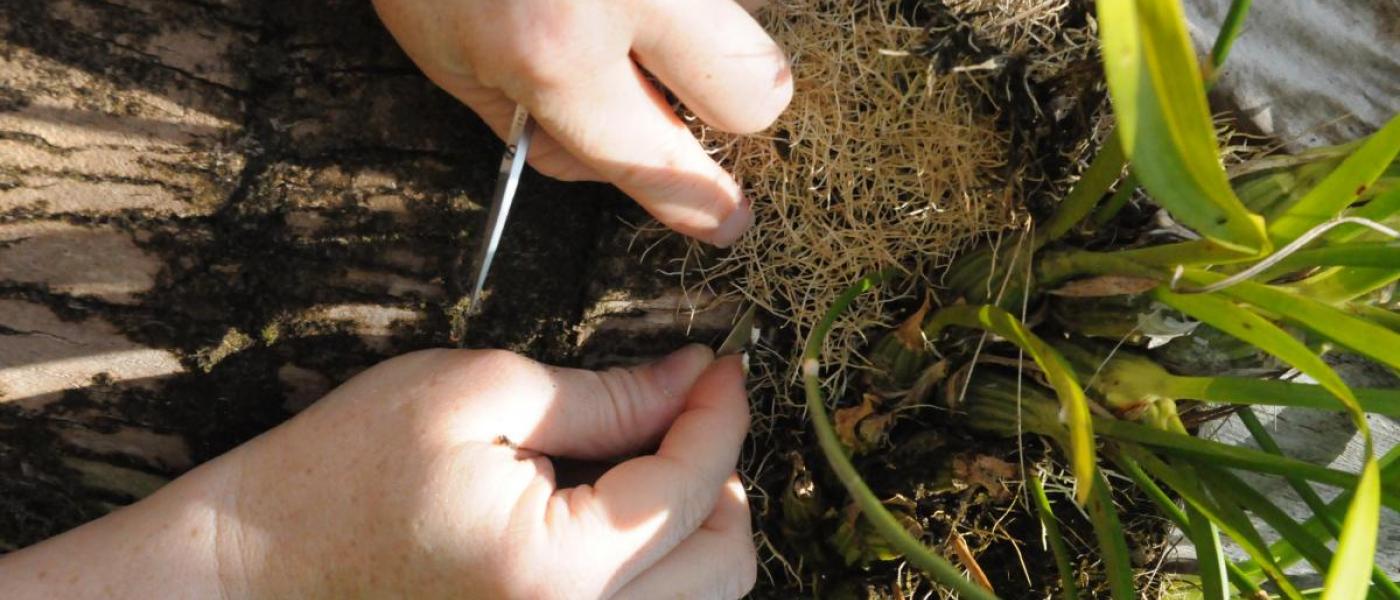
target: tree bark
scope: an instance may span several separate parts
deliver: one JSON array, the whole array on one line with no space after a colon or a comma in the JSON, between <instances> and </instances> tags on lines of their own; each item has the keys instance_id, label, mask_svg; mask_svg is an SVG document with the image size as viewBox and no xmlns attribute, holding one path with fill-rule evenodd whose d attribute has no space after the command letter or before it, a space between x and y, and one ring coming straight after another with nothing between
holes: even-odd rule
<instances>
[{"instance_id":1,"label":"tree bark","mask_svg":"<svg viewBox=\"0 0 1400 600\"><path fill-rule=\"evenodd\" d=\"M462 292L460 255L472 253L502 146L468 111L431 85L396 48L364 0L49 0L0 4L0 551L22 547L144 496L169 479L280 422L356 372L386 357L419 348L446 345ZM711 311L695 321L677 308L686 298L657 272L665 252L640 265L626 250L632 232L620 220L644 217L609 187L559 184L530 173L524 181L481 314L466 321L465 346L511 348L549 362L598 366L635 361L669 349L685 338L709 341L722 335L729 312Z\"/></svg>"}]
</instances>

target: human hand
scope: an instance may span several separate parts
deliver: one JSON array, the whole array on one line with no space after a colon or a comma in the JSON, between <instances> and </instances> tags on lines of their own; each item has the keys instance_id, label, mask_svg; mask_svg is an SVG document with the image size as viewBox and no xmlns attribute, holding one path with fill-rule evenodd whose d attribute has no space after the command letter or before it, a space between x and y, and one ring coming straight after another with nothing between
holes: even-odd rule
<instances>
[{"instance_id":1,"label":"human hand","mask_svg":"<svg viewBox=\"0 0 1400 600\"><path fill-rule=\"evenodd\" d=\"M661 222L682 233L722 246L732 243L752 222L752 212L737 182L708 156L637 65L654 75L709 125L728 132L747 133L765 129L787 105L792 95L792 77L782 51L735 0L373 0L381 18L400 45L429 78L478 113L498 136L505 136L517 102L527 107L542 129L531 143L528 162L542 173L559 179L610 181L631 196ZM763 0L741 0L751 6Z\"/></svg>"},{"instance_id":2,"label":"human hand","mask_svg":"<svg viewBox=\"0 0 1400 600\"><path fill-rule=\"evenodd\" d=\"M657 363L632 369L598 372L553 368L501 351L426 351L391 359L357 376L287 423L184 476L145 501L0 562L0 592L6 597L86 597L197 597L219 593L226 597L737 598L753 585L756 566L746 499L733 470L749 421L741 367L734 357L714 360L708 348L690 345ZM615 465L592 485L557 490L550 455L592 460L623 456L651 447L660 439L657 451ZM50 582L71 581L69 587L16 587L15 577L35 575Z\"/></svg>"}]
</instances>

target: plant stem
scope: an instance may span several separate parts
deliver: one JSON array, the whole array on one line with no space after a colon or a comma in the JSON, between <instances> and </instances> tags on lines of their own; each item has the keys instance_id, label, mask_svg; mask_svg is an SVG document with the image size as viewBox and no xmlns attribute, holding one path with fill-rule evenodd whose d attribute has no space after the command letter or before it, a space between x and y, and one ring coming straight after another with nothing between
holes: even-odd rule
<instances>
[{"instance_id":1,"label":"plant stem","mask_svg":"<svg viewBox=\"0 0 1400 600\"><path fill-rule=\"evenodd\" d=\"M1124 258L1116 253L1105 253L1080 250L1071 250L1045 253L1041 256L1036 265L1036 274L1037 284L1041 286L1053 286L1071 278L1088 275L1122 275L1158 279L1165 281L1170 278L1170 273L1164 270L1151 267Z\"/></svg>"},{"instance_id":2,"label":"plant stem","mask_svg":"<svg viewBox=\"0 0 1400 600\"><path fill-rule=\"evenodd\" d=\"M803 368L806 403L820 447L829 464L865 517L882 537L911 563L940 583L956 591L961 597L979 600L991 600L997 597L993 594L968 580L949 562L931 551L908 532L888 510L863 480L845 452L829 419L818 378L819 364L822 345L836 319L856 298L892 276L893 271L883 271L861 279L841 294L811 333L804 349Z\"/></svg>"},{"instance_id":3,"label":"plant stem","mask_svg":"<svg viewBox=\"0 0 1400 600\"><path fill-rule=\"evenodd\" d=\"M1251 0L1234 0L1231 5L1213 46L1210 57L1212 67L1212 75L1206 82L1208 88L1213 84L1216 78L1214 75L1225 61L1234 42L1242 30L1246 15L1251 4Z\"/></svg>"}]
</instances>

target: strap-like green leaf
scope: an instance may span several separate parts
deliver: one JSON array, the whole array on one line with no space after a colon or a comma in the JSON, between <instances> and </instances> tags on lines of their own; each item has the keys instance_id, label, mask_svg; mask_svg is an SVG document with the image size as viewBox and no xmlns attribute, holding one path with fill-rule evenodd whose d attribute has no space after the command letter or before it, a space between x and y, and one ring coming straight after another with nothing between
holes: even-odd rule
<instances>
[{"instance_id":1,"label":"strap-like green leaf","mask_svg":"<svg viewBox=\"0 0 1400 600\"><path fill-rule=\"evenodd\" d=\"M1304 295L1273 286L1244 281L1215 293L1237 299L1279 316L1285 320L1305 327L1354 351L1400 371L1400 334L1351 315L1343 310ZM1279 341L1269 341L1270 345L1259 345L1262 349L1292 364L1294 359L1278 354L1289 346L1304 349L1294 357L1317 369L1317 364L1330 371L1322 361L1300 344L1289 344ZM1188 269L1181 279L1197 284L1209 284L1224 279L1220 274ZM1345 401L1353 398L1349 389L1337 396ZM1256 333L1248 332L1263 341L1269 335L1263 331ZM1337 387L1328 387L1335 394L1342 390L1340 379L1336 379ZM1360 418L1361 409L1358 405L1354 410L1354 416Z\"/></svg>"},{"instance_id":2,"label":"strap-like green leaf","mask_svg":"<svg viewBox=\"0 0 1400 600\"><path fill-rule=\"evenodd\" d=\"M1196 548L1198 568L1198 573L1201 579L1201 591L1204 598L1224 599L1230 597L1226 581L1226 559L1219 535L1219 529L1209 517L1195 508L1192 504L1186 503L1185 511L1188 519L1186 531Z\"/></svg>"},{"instance_id":3,"label":"strap-like green leaf","mask_svg":"<svg viewBox=\"0 0 1400 600\"><path fill-rule=\"evenodd\" d=\"M1400 279L1400 268L1391 265L1386 268L1357 267L1353 268L1334 268L1286 287L1299 294L1325 303L1339 303L1355 299L1386 286Z\"/></svg>"},{"instance_id":4,"label":"strap-like green leaf","mask_svg":"<svg viewBox=\"0 0 1400 600\"><path fill-rule=\"evenodd\" d=\"M1286 244L1313 227L1337 216L1360 197L1368 188L1389 166L1400 151L1400 115L1392 119L1308 193L1270 220L1268 234L1273 243L1280 245Z\"/></svg>"},{"instance_id":5,"label":"strap-like green leaf","mask_svg":"<svg viewBox=\"0 0 1400 600\"><path fill-rule=\"evenodd\" d=\"M1341 408L1333 395L1318 385L1311 384L1228 376L1198 377L1173 376L1168 379L1167 388L1163 393L1173 398L1248 405L1261 405L1299 407L1321 410L1337 410ZM1375 388L1354 388L1353 392L1364 412L1400 418L1400 390Z\"/></svg>"},{"instance_id":6,"label":"strap-like green leaf","mask_svg":"<svg viewBox=\"0 0 1400 600\"><path fill-rule=\"evenodd\" d=\"M1346 515L1335 555L1324 581L1323 600L1359 600L1367 598L1379 527L1380 491L1381 486L1379 468L1373 458L1364 465L1359 483Z\"/></svg>"},{"instance_id":7,"label":"strap-like green leaf","mask_svg":"<svg viewBox=\"0 0 1400 600\"><path fill-rule=\"evenodd\" d=\"M1366 597L1370 567L1374 559L1382 491L1368 423L1355 396L1330 367L1301 343L1273 324L1252 312L1211 294L1179 295L1160 287L1153 293L1159 301L1257 347L1302 371L1332 393L1346 406L1363 437L1365 446L1365 463L1343 526L1343 534L1338 544L1337 555L1327 576L1325 598L1359 600ZM1287 293L1262 285L1247 282L1222 291L1291 319L1303 320L1309 328L1330 327L1326 335L1336 340L1339 333L1347 342L1365 347L1368 343L1351 337L1364 332L1374 334L1385 330L1313 301L1284 303ZM1338 314L1355 322L1342 322L1337 319ZM1371 328L1364 330L1357 322ZM1323 309L1335 310L1332 314Z\"/></svg>"},{"instance_id":8,"label":"strap-like green leaf","mask_svg":"<svg viewBox=\"0 0 1400 600\"><path fill-rule=\"evenodd\" d=\"M1276 268L1282 271L1292 271L1309 267L1328 266L1370 267L1400 272L1400 240L1390 241L1354 242L1308 249L1299 251L1281 260Z\"/></svg>"},{"instance_id":9,"label":"strap-like green leaf","mask_svg":"<svg viewBox=\"0 0 1400 600\"><path fill-rule=\"evenodd\" d=\"M1105 142L1069 193L1056 209L1049 221L1036 232L1035 247L1039 248L1046 243L1060 238L1092 211L1102 197L1118 178L1123 169L1125 161L1121 146L1117 138L1109 138Z\"/></svg>"},{"instance_id":10,"label":"strap-like green leaf","mask_svg":"<svg viewBox=\"0 0 1400 600\"><path fill-rule=\"evenodd\" d=\"M1128 443L1122 446L1124 453L1138 462L1145 471L1177 492L1183 499L1202 513L1228 535L1236 541L1275 584L1287 598L1301 598L1301 594L1284 573L1282 569L1273 559L1268 548L1256 543L1257 534L1248 533L1236 528L1236 523L1221 512L1220 507L1203 493L1195 484L1193 480L1144 450Z\"/></svg>"},{"instance_id":11,"label":"strap-like green leaf","mask_svg":"<svg viewBox=\"0 0 1400 600\"><path fill-rule=\"evenodd\" d=\"M1344 511L1352 501L1354 494L1351 490L1345 490L1327 503L1325 514L1316 513L1300 525L1317 535L1326 534L1326 527L1322 522L1325 518L1340 522L1345 515ZM1380 467L1382 487L1400 484L1400 444L1393 447L1377 461ZM1272 555L1286 558L1279 558L1279 564L1285 566L1291 565L1301 558L1298 552L1285 540L1279 540L1272 544L1270 550ZM1252 578L1262 577L1262 570L1251 559L1237 564L1241 572Z\"/></svg>"},{"instance_id":12,"label":"strap-like green leaf","mask_svg":"<svg viewBox=\"0 0 1400 600\"><path fill-rule=\"evenodd\" d=\"M1182 434L1169 432L1132 422L1096 417L1094 421L1095 430L1100 436L1150 447L1161 454L1214 463L1255 472L1279 475L1292 475L1312 481L1345 488L1354 487L1358 482L1357 475L1288 457L1274 455L1249 448L1232 445Z\"/></svg>"},{"instance_id":13,"label":"strap-like green leaf","mask_svg":"<svg viewBox=\"0 0 1400 600\"><path fill-rule=\"evenodd\" d=\"M1234 0L1231 4L1221 29L1213 45L1210 56L1212 65L1217 68L1224 63L1231 47L1243 28L1245 17L1251 4L1251 0Z\"/></svg>"},{"instance_id":14,"label":"strap-like green leaf","mask_svg":"<svg viewBox=\"0 0 1400 600\"><path fill-rule=\"evenodd\" d=\"M1116 0L1098 2L1103 59L1122 146L1144 188L1174 217L1232 255L1259 256L1268 253L1269 245L1262 219L1245 208L1232 191L1222 165L1196 57L1185 28L1185 22L1179 0Z\"/></svg>"},{"instance_id":15,"label":"strap-like green leaf","mask_svg":"<svg viewBox=\"0 0 1400 600\"><path fill-rule=\"evenodd\" d=\"M1327 536L1339 539L1341 532L1341 524L1333 517L1331 508L1306 481L1296 477L1286 477L1290 485L1312 511L1314 522L1319 523ZM1282 450L1265 427L1257 418L1251 409L1245 407L1237 415L1261 449L1272 454L1283 455ZM1385 600L1400 600L1400 587L1390 580L1388 574L1378 566L1373 566L1371 574L1374 594ZM1312 522L1297 525L1308 535L1324 539L1324 533L1313 534L1317 527L1310 526ZM1277 547L1292 555L1299 554L1300 545L1290 544ZM1365 397L1358 393L1364 407ZM1285 564L1284 559L1280 558L1278 563ZM1271 553L1276 547L1271 546Z\"/></svg>"},{"instance_id":16,"label":"strap-like green leaf","mask_svg":"<svg viewBox=\"0 0 1400 600\"><path fill-rule=\"evenodd\" d=\"M1154 297L1162 303L1250 344L1298 369L1311 377L1341 401L1361 427L1366 427L1364 416L1352 392L1329 366L1303 344L1275 325L1257 314L1213 294L1176 294L1162 286L1154 290Z\"/></svg>"},{"instance_id":17,"label":"strap-like green leaf","mask_svg":"<svg viewBox=\"0 0 1400 600\"><path fill-rule=\"evenodd\" d=\"M1101 473L1096 472L1091 475L1096 479L1092 486L1079 482L1079 489L1092 488L1088 510L1099 545L1110 587L1111 597L1115 600L1132 600L1137 597L1133 584L1133 574L1131 557L1108 483Z\"/></svg>"},{"instance_id":18,"label":"strap-like green leaf","mask_svg":"<svg viewBox=\"0 0 1400 600\"><path fill-rule=\"evenodd\" d=\"M1332 562L1332 553L1326 546L1325 541L1303 527L1279 507L1236 475L1224 469L1207 465L1200 465L1198 472L1203 482L1214 496L1222 502L1230 502L1236 504L1257 516L1293 545L1319 572L1324 572Z\"/></svg>"},{"instance_id":19,"label":"strap-like green leaf","mask_svg":"<svg viewBox=\"0 0 1400 600\"><path fill-rule=\"evenodd\" d=\"M1061 595L1066 600L1078 600L1079 594L1075 573L1070 554L1063 538L1058 519L1054 513L1038 472L1028 478L1029 487L1045 537L1054 557L1061 584Z\"/></svg>"},{"instance_id":20,"label":"strap-like green leaf","mask_svg":"<svg viewBox=\"0 0 1400 600\"><path fill-rule=\"evenodd\" d=\"M1190 531L1191 521L1186 512L1151 479L1133 459L1122 452L1120 447L1110 446L1107 453L1122 473L1126 475L1156 504L1163 514L1183 531ZM1257 577L1254 572L1247 573L1234 563L1226 562L1224 566L1230 580L1245 598L1252 594L1257 594L1261 591L1254 580L1262 577L1262 570ZM1207 594L1202 594L1203 599L1211 597Z\"/></svg>"},{"instance_id":21,"label":"strap-like green leaf","mask_svg":"<svg viewBox=\"0 0 1400 600\"><path fill-rule=\"evenodd\" d=\"M1353 209L1347 212L1347 216L1370 220L1380 223L1386 222L1392 217L1400 213L1400 187L1380 193L1362 206ZM1350 225L1344 224L1324 234L1323 239L1327 244L1335 244L1355 239L1364 235L1377 235L1374 231L1355 224ZM1396 169L1397 162L1392 164L1391 170Z\"/></svg>"},{"instance_id":22,"label":"strap-like green leaf","mask_svg":"<svg viewBox=\"0 0 1400 600\"><path fill-rule=\"evenodd\" d=\"M1077 483L1076 498L1081 505L1088 500L1094 483L1095 459L1094 443L1087 400L1072 368L1059 353L1030 331L1014 316L1002 309L989 305L955 305L939 310L924 328L925 335L930 339L937 338L945 327L952 325L986 330L999 335L1023 349L1040 367L1059 397L1063 419L1069 430L1068 449L1071 467Z\"/></svg>"}]
</instances>

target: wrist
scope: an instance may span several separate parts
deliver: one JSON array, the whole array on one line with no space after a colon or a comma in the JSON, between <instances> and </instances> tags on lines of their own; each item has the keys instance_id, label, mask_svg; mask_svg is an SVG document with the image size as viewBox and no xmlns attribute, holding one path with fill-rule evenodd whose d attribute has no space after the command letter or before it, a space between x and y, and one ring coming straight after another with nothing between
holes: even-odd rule
<instances>
[{"instance_id":1,"label":"wrist","mask_svg":"<svg viewBox=\"0 0 1400 600\"><path fill-rule=\"evenodd\" d=\"M139 502L46 541L3 557L0 563L0 598L62 598L247 597L249 588L240 571L242 553L236 521L224 511L225 499L223 486L209 484L218 480L215 465L208 465L190 473Z\"/></svg>"}]
</instances>

